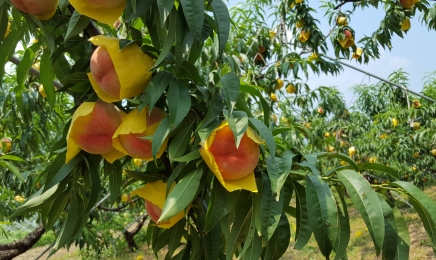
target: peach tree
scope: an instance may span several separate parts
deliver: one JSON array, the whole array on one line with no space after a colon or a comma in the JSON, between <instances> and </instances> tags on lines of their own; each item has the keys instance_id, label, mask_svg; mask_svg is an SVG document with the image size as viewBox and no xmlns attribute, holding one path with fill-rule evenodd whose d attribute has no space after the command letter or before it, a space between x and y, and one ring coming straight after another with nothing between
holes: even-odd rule
<instances>
[{"instance_id":1,"label":"peach tree","mask_svg":"<svg viewBox=\"0 0 436 260\"><path fill-rule=\"evenodd\" d=\"M45 150L44 167L23 182L35 191L9 216L13 218L36 212L45 229L54 229L58 237L51 253L76 243L83 247L88 241L94 210L108 197L110 206L117 201L123 191L140 200L150 219L147 225L147 241L155 253L167 245L167 259L233 259L279 259L288 248L291 235L296 239L295 249L302 249L313 234L325 258L346 259L350 228L346 199L350 197L366 224L377 254L387 259L409 259L410 238L404 217L390 196L391 190L407 196L423 223L431 245L436 253L436 204L414 185L404 180L398 171L383 164L357 162L351 157L327 146L327 152L315 148L325 144L311 137L311 116L332 113L348 115L339 96L322 88L312 91L303 78L311 70L316 73L339 74L342 66L322 56L332 47L337 57L367 63L372 58L379 58L378 47L391 47L391 37L395 34L403 36L417 10L423 13L423 22L430 29L436 29L435 10L427 1L384 1L386 16L372 36L358 40L348 22L355 8L379 7L380 1L346 3L324 2L323 7L332 29L326 36L319 28L319 21L312 17L314 10L306 0L254 1L235 7L231 13L223 1L179 0L115 0L109 1L87 0L0 0L0 81L5 84L6 64L9 60L17 64L15 82L10 83L18 107L30 113L28 95L37 93L33 82L41 83L39 102L61 115L61 129L51 128L46 136L49 149ZM380 185L371 184L359 173L369 170L383 171L393 181ZM9 166L21 158L6 154L1 157L3 172L9 176L20 176L20 170ZM328 168L319 163L326 158L348 163ZM26 73L39 61L38 79ZM319 100L326 105L313 112L306 108ZM296 234L291 234L288 218L296 218ZM22 114L21 121L39 123L31 116ZM286 125L276 124L278 114L283 114ZM272 26L266 18L270 14L277 19ZM24 140L16 153L29 148ZM137 159L147 162L135 165ZM272 6L269 14L264 10Z\"/></svg>"}]
</instances>

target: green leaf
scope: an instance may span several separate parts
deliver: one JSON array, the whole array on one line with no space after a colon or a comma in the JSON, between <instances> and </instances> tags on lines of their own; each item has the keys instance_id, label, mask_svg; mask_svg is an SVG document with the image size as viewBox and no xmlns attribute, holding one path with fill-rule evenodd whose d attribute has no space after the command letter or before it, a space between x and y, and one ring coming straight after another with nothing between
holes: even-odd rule
<instances>
[{"instance_id":1,"label":"green leaf","mask_svg":"<svg viewBox=\"0 0 436 260\"><path fill-rule=\"evenodd\" d=\"M7 161L2 162L5 164L6 168L8 168L12 173L16 175L19 180L23 182L25 181L21 173L18 168L11 163Z\"/></svg>"},{"instance_id":2,"label":"green leaf","mask_svg":"<svg viewBox=\"0 0 436 260\"><path fill-rule=\"evenodd\" d=\"M169 18L170 19L168 32L167 37L165 41L165 43L158 57L154 66L154 68L159 67L164 60L167 55L170 51L175 41L176 35L176 28L177 14L176 10L174 10Z\"/></svg>"},{"instance_id":3,"label":"green leaf","mask_svg":"<svg viewBox=\"0 0 436 260\"><path fill-rule=\"evenodd\" d=\"M262 172L262 197L260 206L261 220L261 231L263 243L267 243L267 241L271 238L279 223L280 218L283 208L283 192L280 193L280 197L276 198L275 194L272 193L271 184L270 179Z\"/></svg>"},{"instance_id":4,"label":"green leaf","mask_svg":"<svg viewBox=\"0 0 436 260\"><path fill-rule=\"evenodd\" d=\"M373 241L376 250L376 254L379 255L384 242L384 235L385 231L383 211L377 195L372 189L367 180L356 172L351 170L337 171L338 177L347 190L353 202L356 206L366 225Z\"/></svg>"},{"instance_id":5,"label":"green leaf","mask_svg":"<svg viewBox=\"0 0 436 260\"><path fill-rule=\"evenodd\" d=\"M172 160L175 158L178 158L183 156L190 142L193 129L193 123L190 123L181 129L174 137L170 142L168 149L169 159Z\"/></svg>"},{"instance_id":6,"label":"green leaf","mask_svg":"<svg viewBox=\"0 0 436 260\"><path fill-rule=\"evenodd\" d=\"M248 125L248 118L246 113L241 111L233 111L232 115L234 115L232 117L228 117L226 112L224 109L223 113L227 122L228 122L229 126L232 131L234 135L236 147L238 148L240 144L240 142L242 138L246 132Z\"/></svg>"},{"instance_id":7,"label":"green leaf","mask_svg":"<svg viewBox=\"0 0 436 260\"><path fill-rule=\"evenodd\" d=\"M184 233L186 232L184 228L185 228L186 220L184 219L182 219L176 223L170 230L168 248L168 256L171 257L176 249L179 247L181 239Z\"/></svg>"},{"instance_id":8,"label":"green leaf","mask_svg":"<svg viewBox=\"0 0 436 260\"><path fill-rule=\"evenodd\" d=\"M296 193L296 215L297 213L296 222L296 230L295 239L296 243L294 248L298 250L302 249L309 241L312 234L312 230L310 226L309 219L307 211L306 194L305 188L301 184L297 182L293 182Z\"/></svg>"},{"instance_id":9,"label":"green leaf","mask_svg":"<svg viewBox=\"0 0 436 260\"><path fill-rule=\"evenodd\" d=\"M265 255L264 259L279 260L281 256L285 253L289 245L290 240L291 236L290 227L287 217L284 213L282 213L279 221L278 226L270 240L269 240L266 248Z\"/></svg>"},{"instance_id":10,"label":"green leaf","mask_svg":"<svg viewBox=\"0 0 436 260\"><path fill-rule=\"evenodd\" d=\"M24 162L26 161L21 158L17 156L11 155L2 155L1 157L0 155L0 160L7 160L19 162Z\"/></svg>"},{"instance_id":11,"label":"green leaf","mask_svg":"<svg viewBox=\"0 0 436 260\"><path fill-rule=\"evenodd\" d=\"M262 241L261 237L258 236L256 232L255 233L252 242L250 246L246 252L243 258L244 259L248 260L259 259L262 253L263 248L262 245Z\"/></svg>"},{"instance_id":12,"label":"green leaf","mask_svg":"<svg viewBox=\"0 0 436 260\"><path fill-rule=\"evenodd\" d=\"M55 185L43 193L43 189L41 189L30 197L28 199L25 203L16 209L11 216L11 218L25 214L37 208L44 203L52 199L54 199L55 195L62 192L66 185L65 181L64 183L59 183Z\"/></svg>"},{"instance_id":13,"label":"green leaf","mask_svg":"<svg viewBox=\"0 0 436 260\"><path fill-rule=\"evenodd\" d=\"M16 30L11 31L8 36L3 41L0 45L0 85L3 85L3 82L5 70L4 70L6 62L10 61L9 60L12 56L19 40L21 39L24 32L26 28L23 27Z\"/></svg>"},{"instance_id":14,"label":"green leaf","mask_svg":"<svg viewBox=\"0 0 436 260\"><path fill-rule=\"evenodd\" d=\"M401 211L396 207L393 208L393 209L395 220L397 226L398 240L396 254L395 259L400 260L408 260L409 258L410 244L410 236L408 228L407 223L404 218L401 214Z\"/></svg>"},{"instance_id":15,"label":"green leaf","mask_svg":"<svg viewBox=\"0 0 436 260\"><path fill-rule=\"evenodd\" d=\"M191 101L189 89L182 81L179 81L175 78L171 78L167 95L167 102L169 110L169 114L172 126L176 126L185 118L189 111L191 107Z\"/></svg>"},{"instance_id":16,"label":"green leaf","mask_svg":"<svg viewBox=\"0 0 436 260\"><path fill-rule=\"evenodd\" d=\"M70 200L71 192L62 192L57 196L52 205L49 212L48 217L44 226L45 226L46 229L50 229L55 223L59 218L61 214L65 209L65 208Z\"/></svg>"},{"instance_id":17,"label":"green leaf","mask_svg":"<svg viewBox=\"0 0 436 260\"><path fill-rule=\"evenodd\" d=\"M109 184L110 198L109 202L112 204L119 199L119 195L121 190L122 182L122 169L120 164L119 161L115 161L112 165L106 161L104 163L104 167L105 175L109 175Z\"/></svg>"},{"instance_id":18,"label":"green leaf","mask_svg":"<svg viewBox=\"0 0 436 260\"><path fill-rule=\"evenodd\" d=\"M201 154L199 152L199 148L191 152L190 153L178 158L174 158L171 160L178 162L187 162L195 160L201 157Z\"/></svg>"},{"instance_id":19,"label":"green leaf","mask_svg":"<svg viewBox=\"0 0 436 260\"><path fill-rule=\"evenodd\" d=\"M172 0L158 0L157 2L158 10L159 8L161 26L163 26L167 18L170 14L171 10L172 10L174 5L174 1Z\"/></svg>"},{"instance_id":20,"label":"green leaf","mask_svg":"<svg viewBox=\"0 0 436 260\"><path fill-rule=\"evenodd\" d=\"M23 87L25 82L29 75L29 71L32 66L33 62L34 61L36 52L35 47L36 49L41 46L38 45L40 44L32 46L32 47L25 50L23 57L18 65L16 69L16 76L17 84L16 88L21 90Z\"/></svg>"},{"instance_id":21,"label":"green leaf","mask_svg":"<svg viewBox=\"0 0 436 260\"><path fill-rule=\"evenodd\" d=\"M172 77L173 77L172 74L166 71L161 71L163 72L159 72L154 76L153 76L151 81L147 87L145 91L145 92L148 102L147 104L152 108L153 108L167 87Z\"/></svg>"},{"instance_id":22,"label":"green leaf","mask_svg":"<svg viewBox=\"0 0 436 260\"><path fill-rule=\"evenodd\" d=\"M345 192L340 192L336 186L330 186L337 205L338 211L338 236L336 241L334 245L333 244L333 249L336 253L335 260L340 260L346 257L346 253L350 238L350 228L349 217L346 203L344 198Z\"/></svg>"},{"instance_id":23,"label":"green leaf","mask_svg":"<svg viewBox=\"0 0 436 260\"><path fill-rule=\"evenodd\" d=\"M252 209L251 204L252 206L252 196L245 191L241 191L245 194L239 198L237 206L235 210L234 220L231 227L231 231L229 237L227 241L226 252L226 260L233 259L233 255L238 245L243 241L237 240L241 237L245 237L246 233L247 233L250 226L251 221Z\"/></svg>"},{"instance_id":24,"label":"green leaf","mask_svg":"<svg viewBox=\"0 0 436 260\"><path fill-rule=\"evenodd\" d=\"M183 11L182 8L179 8L177 15L176 29L175 48L175 53L176 69L178 70L182 64L183 62L184 55L185 55L187 51L185 47L185 39L187 31L187 26L186 21L183 15Z\"/></svg>"},{"instance_id":25,"label":"green leaf","mask_svg":"<svg viewBox=\"0 0 436 260\"><path fill-rule=\"evenodd\" d=\"M388 174L393 178L397 180L401 179L401 177L398 172L392 168L382 164L372 163L361 163L357 165L359 171L368 170L376 170L384 172Z\"/></svg>"},{"instance_id":26,"label":"green leaf","mask_svg":"<svg viewBox=\"0 0 436 260\"><path fill-rule=\"evenodd\" d=\"M202 127L207 126L217 118L223 109L224 108L224 104L223 100L221 96L217 94L216 94L212 96L212 102L209 103L210 105L208 109L207 113L204 119L201 121L196 130L196 132L200 130Z\"/></svg>"},{"instance_id":27,"label":"green leaf","mask_svg":"<svg viewBox=\"0 0 436 260\"><path fill-rule=\"evenodd\" d=\"M153 158L156 158L156 156L158 152L165 140L168 136L171 130L170 119L167 115L160 123L155 132L153 136L152 143L152 152Z\"/></svg>"},{"instance_id":28,"label":"green leaf","mask_svg":"<svg viewBox=\"0 0 436 260\"><path fill-rule=\"evenodd\" d=\"M241 251L240 251L237 259L241 259L250 247L251 245L256 232L255 216L254 211L252 211L250 223L248 232L243 243L243 247ZM289 238L288 241L289 243ZM254 203L253 204L254 206Z\"/></svg>"},{"instance_id":29,"label":"green leaf","mask_svg":"<svg viewBox=\"0 0 436 260\"><path fill-rule=\"evenodd\" d=\"M194 198L196 194L200 184L200 180L203 174L203 169L204 168L200 167L189 173L178 182L169 194L167 198L160 217L158 222L165 221L169 220L169 219L187 208Z\"/></svg>"},{"instance_id":30,"label":"green leaf","mask_svg":"<svg viewBox=\"0 0 436 260\"><path fill-rule=\"evenodd\" d=\"M215 177L214 179L213 186L211 190L211 197L209 201L205 219L205 224L204 228L205 232L209 232L218 224L220 220L230 212L235 206L238 200L239 192L228 192Z\"/></svg>"},{"instance_id":31,"label":"green leaf","mask_svg":"<svg viewBox=\"0 0 436 260\"><path fill-rule=\"evenodd\" d=\"M222 244L221 229L220 225L217 224L208 232L204 235L204 248L206 259L218 259L220 251Z\"/></svg>"},{"instance_id":32,"label":"green leaf","mask_svg":"<svg viewBox=\"0 0 436 260\"><path fill-rule=\"evenodd\" d=\"M221 58L222 55L229 37L230 23L230 19L229 12L226 5L224 1L220 0L216 0L212 1L212 6L214 15L217 25L218 31L219 47L219 51L218 58Z\"/></svg>"},{"instance_id":33,"label":"green leaf","mask_svg":"<svg viewBox=\"0 0 436 260\"><path fill-rule=\"evenodd\" d=\"M311 227L318 245L323 255L328 258L332 250L338 235L338 231L337 227L338 223L338 212L332 192L327 183L319 177L309 173L306 177L306 196L307 210L309 221Z\"/></svg>"},{"instance_id":34,"label":"green leaf","mask_svg":"<svg viewBox=\"0 0 436 260\"><path fill-rule=\"evenodd\" d=\"M260 121L254 118L249 118L249 120L259 132L259 133L264 140L265 140L267 145L268 145L269 151L270 156L271 154L271 159L274 164L275 162L275 158L276 146L274 138L270 130Z\"/></svg>"},{"instance_id":35,"label":"green leaf","mask_svg":"<svg viewBox=\"0 0 436 260\"><path fill-rule=\"evenodd\" d=\"M379 200L382 207L384 217L385 233L385 237L383 245L382 254L382 259L395 259L397 249L398 241L398 234L394 213L391 207L384 199L383 195L379 194Z\"/></svg>"},{"instance_id":36,"label":"green leaf","mask_svg":"<svg viewBox=\"0 0 436 260\"><path fill-rule=\"evenodd\" d=\"M412 184L407 182L401 181L397 181L395 182L391 182L390 185L396 187L401 188L403 193L404 193L409 197L409 201L413 206L416 211L420 217L428 236L429 236L431 245L436 255L436 202L431 199L422 191L418 188Z\"/></svg>"},{"instance_id":37,"label":"green leaf","mask_svg":"<svg viewBox=\"0 0 436 260\"><path fill-rule=\"evenodd\" d=\"M45 50L41 58L40 66L41 70L40 77L40 81L46 93L48 102L52 108L54 107L55 99L55 93L53 81L55 77L55 76L52 63L50 60L50 56L51 54L49 49L45 49Z\"/></svg>"},{"instance_id":38,"label":"green leaf","mask_svg":"<svg viewBox=\"0 0 436 260\"><path fill-rule=\"evenodd\" d=\"M194 40L200 42L201 40L202 33L203 29L204 17L204 1L202 0L181 0L180 2L182 6L185 18Z\"/></svg>"},{"instance_id":39,"label":"green leaf","mask_svg":"<svg viewBox=\"0 0 436 260\"><path fill-rule=\"evenodd\" d=\"M70 65L65 57L64 53L60 55L59 56L58 55L53 64L55 66L53 66L56 77L56 78L60 80L71 74L71 69ZM89 85L90 85L88 81L87 83ZM83 92L85 91L80 91Z\"/></svg>"},{"instance_id":40,"label":"green leaf","mask_svg":"<svg viewBox=\"0 0 436 260\"><path fill-rule=\"evenodd\" d=\"M82 15L75 10L74 11L70 18L69 17L69 22L66 34L65 35L64 40L66 41L72 37L73 37L79 34L84 31L84 30L87 26L89 24L90 18L86 16Z\"/></svg>"},{"instance_id":41,"label":"green leaf","mask_svg":"<svg viewBox=\"0 0 436 260\"><path fill-rule=\"evenodd\" d=\"M76 156L66 164L64 164L50 181L48 185L44 188L44 190L48 190L49 189L60 182L65 179L76 166L82 159L83 158L79 155Z\"/></svg>"},{"instance_id":42,"label":"green leaf","mask_svg":"<svg viewBox=\"0 0 436 260\"><path fill-rule=\"evenodd\" d=\"M62 226L58 236L52 250L51 251L49 257L53 254L67 243L72 237L74 233L75 228L78 223L79 211L79 202L78 204L79 195L75 193L72 193L70 199L70 203L67 217Z\"/></svg>"},{"instance_id":43,"label":"green leaf","mask_svg":"<svg viewBox=\"0 0 436 260\"><path fill-rule=\"evenodd\" d=\"M232 72L230 72L221 77L221 81L226 97L228 109L228 117L231 117L232 113L238 98L240 86L240 84L238 76Z\"/></svg>"},{"instance_id":44,"label":"green leaf","mask_svg":"<svg viewBox=\"0 0 436 260\"><path fill-rule=\"evenodd\" d=\"M340 153L328 153L321 155L317 158L330 157L337 158L346 162L357 171L358 170L358 166L353 159L344 154ZM325 174L325 176L331 175L329 174Z\"/></svg>"},{"instance_id":45,"label":"green leaf","mask_svg":"<svg viewBox=\"0 0 436 260\"><path fill-rule=\"evenodd\" d=\"M257 86L244 84L245 83L241 83L240 86L240 91L243 92L247 93L258 98L260 100L260 104L265 116L264 117L264 123L265 125L269 125L269 121L270 109L269 104L265 99L261 93L262 89L258 88Z\"/></svg>"},{"instance_id":46,"label":"green leaf","mask_svg":"<svg viewBox=\"0 0 436 260\"><path fill-rule=\"evenodd\" d=\"M156 173L143 172L137 171L125 170L127 174L127 175L136 180L142 181L146 183L153 182L164 179L164 177L163 175L156 172Z\"/></svg>"}]
</instances>

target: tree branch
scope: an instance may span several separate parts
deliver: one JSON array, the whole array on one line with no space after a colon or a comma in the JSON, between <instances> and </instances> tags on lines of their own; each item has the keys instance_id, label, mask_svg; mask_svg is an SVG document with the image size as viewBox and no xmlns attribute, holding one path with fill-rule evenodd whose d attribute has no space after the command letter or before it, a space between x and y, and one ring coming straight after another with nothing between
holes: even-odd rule
<instances>
[{"instance_id":1,"label":"tree branch","mask_svg":"<svg viewBox=\"0 0 436 260\"><path fill-rule=\"evenodd\" d=\"M137 225L132 231L128 231L127 227L123 232L123 236L124 235L127 242L130 250L133 251L134 251L138 248L134 239L134 236L140 231L144 224L148 216L147 214L144 215L136 221Z\"/></svg>"},{"instance_id":2,"label":"tree branch","mask_svg":"<svg viewBox=\"0 0 436 260\"><path fill-rule=\"evenodd\" d=\"M41 237L45 232L45 228L41 223L37 228L30 233L24 238L22 240L16 241L12 243L6 244L1 244L0 247L0 259L5 260L10 260L19 255L25 252L31 248L35 244L36 244Z\"/></svg>"},{"instance_id":3,"label":"tree branch","mask_svg":"<svg viewBox=\"0 0 436 260\"><path fill-rule=\"evenodd\" d=\"M351 2L359 2L362 0L343 0L345 1L341 1L338 5L334 7L334 10L336 10L345 4Z\"/></svg>"},{"instance_id":4,"label":"tree branch","mask_svg":"<svg viewBox=\"0 0 436 260\"><path fill-rule=\"evenodd\" d=\"M116 208L109 208L99 205L96 207L99 209L107 211L115 212L119 212L123 210L123 209L136 202L141 198L136 198L134 199L130 202L123 206Z\"/></svg>"}]
</instances>

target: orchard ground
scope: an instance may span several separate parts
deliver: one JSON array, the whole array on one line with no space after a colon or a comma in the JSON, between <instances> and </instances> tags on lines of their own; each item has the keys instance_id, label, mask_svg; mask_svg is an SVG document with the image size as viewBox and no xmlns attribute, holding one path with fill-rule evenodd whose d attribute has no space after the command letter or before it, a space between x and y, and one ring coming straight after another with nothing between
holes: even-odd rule
<instances>
[{"instance_id":1,"label":"orchard ground","mask_svg":"<svg viewBox=\"0 0 436 260\"><path fill-rule=\"evenodd\" d=\"M347 203L349 207L351 234L349 246L347 253L349 259L381 259L381 257L377 258L374 253L374 248L370 236L362 219L356 209L348 198ZM411 239L410 248L410 259L419 260L436 260L436 258L429 244L429 241L421 221L413 209L404 204L400 208L408 224ZM287 251L282 257L282 259L303 259L320 260L324 259L320 252L313 236L307 245L301 250L294 250L295 219L289 217L292 237L290 245ZM156 259L151 249L146 244L142 244L140 250L134 253L129 252L127 248L117 257L106 255L105 259L136 259L137 256L143 255L144 259ZM81 255L77 247L72 247L69 251L63 248L53 255L50 259L55 260L68 260L89 259ZM15 258L15 260L21 260L34 259L40 255L47 247L47 245L34 248ZM434 200L436 200L436 186L425 188L424 192ZM159 259L164 259L166 252L165 248L159 252ZM46 259L47 253L39 259ZM141 232L146 232L144 227Z\"/></svg>"}]
</instances>

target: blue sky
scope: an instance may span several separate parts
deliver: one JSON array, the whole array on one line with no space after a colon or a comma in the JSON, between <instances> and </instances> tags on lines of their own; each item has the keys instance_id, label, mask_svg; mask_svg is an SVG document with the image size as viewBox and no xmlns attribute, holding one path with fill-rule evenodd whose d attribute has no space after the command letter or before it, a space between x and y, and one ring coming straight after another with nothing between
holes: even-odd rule
<instances>
[{"instance_id":1,"label":"blue sky","mask_svg":"<svg viewBox=\"0 0 436 260\"><path fill-rule=\"evenodd\" d=\"M393 49L380 49L381 57L379 60L371 60L368 65L360 64L354 60L346 62L383 78L387 78L390 73L401 68L409 74L409 84L408 88L417 92L421 92L423 87L425 73L431 71L436 70L436 51L435 47L436 39L436 31L429 31L426 27L422 26L419 20L419 12L411 21L411 28L403 39L395 34L392 38ZM379 80L367 76L357 71L351 69L344 66L344 70L340 75L336 77L321 75L310 75L307 82L312 89L322 86L336 86L343 93L349 106L353 98L350 88L354 85L362 83L375 83ZM379 9L369 8L362 10L357 8L348 25L355 30L355 36L356 42L365 35L371 35L378 28L380 21L384 16L383 8L379 6ZM329 30L328 21L323 16L323 10L319 9L318 13L312 15L321 22L320 29L326 34ZM229 7L233 6L241 1L231 0L228 3ZM329 56L334 56L331 45L329 48ZM351 8L347 4L341 9Z\"/></svg>"}]
</instances>

